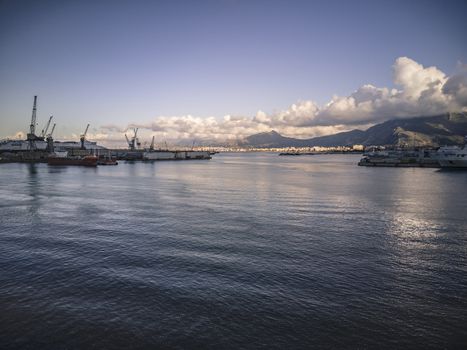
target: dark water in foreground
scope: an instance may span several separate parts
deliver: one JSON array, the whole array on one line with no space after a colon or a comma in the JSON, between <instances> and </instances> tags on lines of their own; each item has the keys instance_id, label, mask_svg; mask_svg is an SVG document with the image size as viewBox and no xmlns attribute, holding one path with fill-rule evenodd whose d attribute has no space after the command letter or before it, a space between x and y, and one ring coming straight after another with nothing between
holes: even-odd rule
<instances>
[{"instance_id":1,"label":"dark water in foreground","mask_svg":"<svg viewBox=\"0 0 467 350\"><path fill-rule=\"evenodd\" d=\"M358 156L321 156L279 157L273 154L226 154L216 156L210 161L142 163L122 163L116 167L85 168L19 164L0 164L0 349L77 349L181 348L197 349L412 348L460 348L467 344L467 172L444 172L434 169L357 168Z\"/></svg>"}]
</instances>

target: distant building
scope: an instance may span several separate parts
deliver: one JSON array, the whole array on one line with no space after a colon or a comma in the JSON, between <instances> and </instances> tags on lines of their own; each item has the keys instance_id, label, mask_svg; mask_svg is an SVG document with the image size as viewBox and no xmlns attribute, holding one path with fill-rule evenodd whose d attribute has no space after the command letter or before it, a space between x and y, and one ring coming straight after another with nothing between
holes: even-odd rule
<instances>
[{"instance_id":1,"label":"distant building","mask_svg":"<svg viewBox=\"0 0 467 350\"><path fill-rule=\"evenodd\" d=\"M358 145L353 145L352 148L352 150L357 151L364 151L364 146L362 145L356 144Z\"/></svg>"}]
</instances>

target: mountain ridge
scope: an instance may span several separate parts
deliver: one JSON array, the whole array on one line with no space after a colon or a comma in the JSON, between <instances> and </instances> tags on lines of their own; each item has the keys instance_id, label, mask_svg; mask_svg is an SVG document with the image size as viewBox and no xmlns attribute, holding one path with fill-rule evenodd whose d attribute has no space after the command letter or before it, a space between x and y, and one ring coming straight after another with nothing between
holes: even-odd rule
<instances>
[{"instance_id":1,"label":"mountain ridge","mask_svg":"<svg viewBox=\"0 0 467 350\"><path fill-rule=\"evenodd\" d=\"M260 133L248 136L243 141L239 142L239 146L246 147L268 148L283 147L306 147L321 146L325 147L354 145L359 144L366 146L374 145L376 146L389 145L402 146L406 145L429 146L437 146L449 144L462 144L467 133L467 113L452 113L434 116L423 117L424 116L401 119L392 119L375 125L365 130L361 130L355 129L350 131L306 139L300 139L283 136L274 130Z\"/></svg>"}]
</instances>

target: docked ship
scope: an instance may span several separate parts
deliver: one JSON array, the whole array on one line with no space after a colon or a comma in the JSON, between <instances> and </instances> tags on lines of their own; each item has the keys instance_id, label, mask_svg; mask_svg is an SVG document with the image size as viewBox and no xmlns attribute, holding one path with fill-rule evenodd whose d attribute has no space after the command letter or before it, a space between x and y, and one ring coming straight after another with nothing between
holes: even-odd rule
<instances>
[{"instance_id":1,"label":"docked ship","mask_svg":"<svg viewBox=\"0 0 467 350\"><path fill-rule=\"evenodd\" d=\"M297 156L302 155L302 153L296 152L282 152L278 154L280 155L278 156Z\"/></svg>"},{"instance_id":2,"label":"docked ship","mask_svg":"<svg viewBox=\"0 0 467 350\"><path fill-rule=\"evenodd\" d=\"M118 165L117 159L111 156L110 151L109 152L108 150L107 155L102 155L98 157L97 164L100 165Z\"/></svg>"},{"instance_id":3,"label":"docked ship","mask_svg":"<svg viewBox=\"0 0 467 350\"><path fill-rule=\"evenodd\" d=\"M437 154L437 158L439 165L443 168L467 168L467 136L466 136L463 148L456 146L450 146L442 147L438 150Z\"/></svg>"},{"instance_id":4,"label":"docked ship","mask_svg":"<svg viewBox=\"0 0 467 350\"><path fill-rule=\"evenodd\" d=\"M27 140L0 140L0 153L7 152L12 152L31 151L31 143ZM45 140L34 140L34 150L41 151L46 151L48 144Z\"/></svg>"},{"instance_id":5,"label":"docked ship","mask_svg":"<svg viewBox=\"0 0 467 350\"><path fill-rule=\"evenodd\" d=\"M98 161L97 157L93 155L79 156L68 156L67 152L57 152L48 158L48 165L55 166L67 166L71 165L76 166L86 166L93 167L97 166Z\"/></svg>"},{"instance_id":6,"label":"docked ship","mask_svg":"<svg viewBox=\"0 0 467 350\"><path fill-rule=\"evenodd\" d=\"M434 167L436 168L440 166L434 150L426 149L422 149L418 150L400 150L378 151L365 153L357 165L361 166L391 167Z\"/></svg>"},{"instance_id":7,"label":"docked ship","mask_svg":"<svg viewBox=\"0 0 467 350\"><path fill-rule=\"evenodd\" d=\"M186 160L207 159L211 159L211 153L208 151L182 150L168 150L167 145L166 144L166 149L162 149L156 150L154 146L155 137L153 136L151 144L149 148L145 150L141 151L137 149L140 144L139 140L137 136L138 128L133 128L134 135L130 140L125 133L125 136L129 147L129 151L125 157L127 160L131 160L140 159L148 161L171 160Z\"/></svg>"},{"instance_id":8,"label":"docked ship","mask_svg":"<svg viewBox=\"0 0 467 350\"><path fill-rule=\"evenodd\" d=\"M143 152L143 160L184 160L205 159L212 159L211 155L209 151L174 151L163 150L159 151L151 151Z\"/></svg>"},{"instance_id":9,"label":"docked ship","mask_svg":"<svg viewBox=\"0 0 467 350\"><path fill-rule=\"evenodd\" d=\"M98 165L102 165L106 166L109 165L118 165L118 161L115 159L111 159L103 158L105 159L99 158L97 162Z\"/></svg>"}]
</instances>

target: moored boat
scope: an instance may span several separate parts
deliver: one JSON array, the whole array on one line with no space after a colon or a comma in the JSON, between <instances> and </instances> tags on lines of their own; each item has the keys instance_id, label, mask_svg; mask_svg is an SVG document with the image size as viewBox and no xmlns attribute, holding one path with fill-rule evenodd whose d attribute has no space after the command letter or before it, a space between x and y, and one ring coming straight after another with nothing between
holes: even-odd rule
<instances>
[{"instance_id":1,"label":"moored boat","mask_svg":"<svg viewBox=\"0 0 467 350\"><path fill-rule=\"evenodd\" d=\"M442 147L438 152L438 156L437 160L441 168L463 168L467 169L467 148L449 147Z\"/></svg>"},{"instance_id":2,"label":"moored boat","mask_svg":"<svg viewBox=\"0 0 467 350\"><path fill-rule=\"evenodd\" d=\"M110 158L99 158L97 162L98 165L118 165L118 163L116 159Z\"/></svg>"},{"instance_id":3,"label":"moored boat","mask_svg":"<svg viewBox=\"0 0 467 350\"><path fill-rule=\"evenodd\" d=\"M98 165L118 165L117 159L116 158L111 156L111 152L109 151L108 150L107 155L99 155L97 162Z\"/></svg>"},{"instance_id":4,"label":"moored boat","mask_svg":"<svg viewBox=\"0 0 467 350\"><path fill-rule=\"evenodd\" d=\"M281 152L283 153L279 153L279 156L297 156L302 154L303 153L295 152Z\"/></svg>"},{"instance_id":5,"label":"moored boat","mask_svg":"<svg viewBox=\"0 0 467 350\"><path fill-rule=\"evenodd\" d=\"M437 160L441 168L463 168L467 169L467 137L466 135L464 144L462 147L454 146L447 146L439 148L437 152Z\"/></svg>"},{"instance_id":6,"label":"moored boat","mask_svg":"<svg viewBox=\"0 0 467 350\"><path fill-rule=\"evenodd\" d=\"M359 166L395 167L432 167L436 168L440 166L435 156L435 151L428 149L421 149L419 150L403 150L383 151L369 152L364 154L362 159L358 163Z\"/></svg>"},{"instance_id":7,"label":"moored boat","mask_svg":"<svg viewBox=\"0 0 467 350\"><path fill-rule=\"evenodd\" d=\"M59 166L66 166L70 165L79 166L88 166L93 167L97 166L97 162L98 158L96 156L90 155L82 157L78 156L71 156L63 157L57 156L53 155L55 156L50 156L48 159L48 165Z\"/></svg>"}]
</instances>

